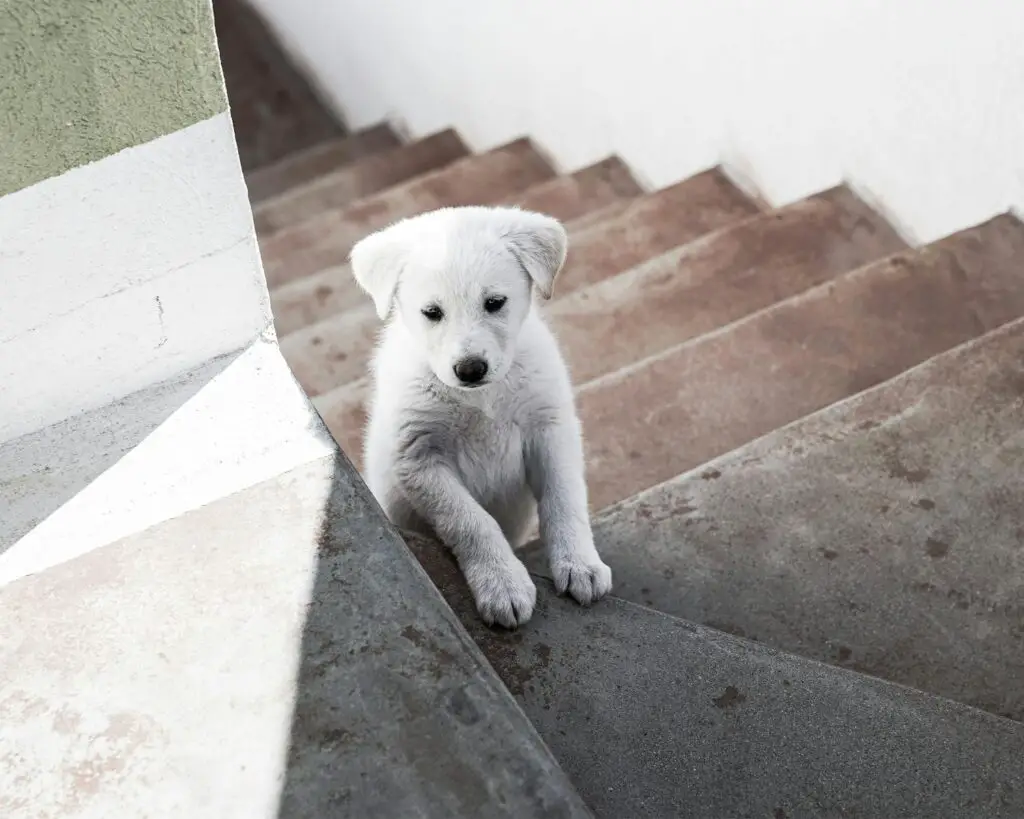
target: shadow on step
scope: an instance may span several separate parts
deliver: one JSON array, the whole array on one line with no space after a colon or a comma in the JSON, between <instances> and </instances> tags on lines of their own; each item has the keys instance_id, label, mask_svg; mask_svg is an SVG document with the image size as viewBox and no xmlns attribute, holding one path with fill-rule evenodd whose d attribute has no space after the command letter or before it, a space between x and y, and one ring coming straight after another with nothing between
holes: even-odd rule
<instances>
[{"instance_id":1,"label":"shadow on step","mask_svg":"<svg viewBox=\"0 0 1024 819\"><path fill-rule=\"evenodd\" d=\"M538 607L531 622L515 632L486 628L476 616L467 588L449 554L428 540L408 535L407 540L597 817L802 817L853 816L886 819L897 816L1014 817L1024 816L1024 777L1018 761L1024 749L1024 726L916 691L790 655L611 597L585 609L555 594L547 579L538 578Z\"/></svg>"},{"instance_id":2,"label":"shadow on step","mask_svg":"<svg viewBox=\"0 0 1024 819\"><path fill-rule=\"evenodd\" d=\"M283 819L342 816L378 819L406 816L485 818L554 817L569 819L591 815L534 730L410 554L347 459L338 452L318 541L315 572L303 634L289 749L278 815Z\"/></svg>"}]
</instances>

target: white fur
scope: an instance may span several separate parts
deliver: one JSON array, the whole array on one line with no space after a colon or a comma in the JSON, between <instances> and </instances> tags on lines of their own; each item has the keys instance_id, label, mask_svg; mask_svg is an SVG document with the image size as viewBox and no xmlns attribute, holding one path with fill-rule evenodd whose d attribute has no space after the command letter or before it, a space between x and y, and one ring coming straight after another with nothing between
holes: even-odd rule
<instances>
[{"instance_id":1,"label":"white fur","mask_svg":"<svg viewBox=\"0 0 1024 819\"><path fill-rule=\"evenodd\" d=\"M375 386L365 444L364 470L369 487L393 523L402 528L438 536L456 555L484 621L514 627L529 620L536 601L536 586L512 549L522 543L537 513L556 588L586 605L611 591L611 572L595 550L588 514L582 442L569 376L554 337L533 305L532 290L547 298L567 253L565 230L552 218L512 208L447 208L402 221L363 240L351 251L352 270L358 282L373 298L380 316L388 319L372 364ZM484 358L489 370L481 386L465 387L452 368L467 356ZM484 307L486 298L505 297L503 308L491 314ZM432 323L421 311L432 306L444 311L442 320Z\"/></svg>"}]
</instances>

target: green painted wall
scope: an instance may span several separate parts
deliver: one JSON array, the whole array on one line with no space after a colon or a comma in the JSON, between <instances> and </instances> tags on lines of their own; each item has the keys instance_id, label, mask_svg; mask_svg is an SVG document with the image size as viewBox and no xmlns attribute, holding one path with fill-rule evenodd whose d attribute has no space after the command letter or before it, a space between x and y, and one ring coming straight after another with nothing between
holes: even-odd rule
<instances>
[{"instance_id":1,"label":"green painted wall","mask_svg":"<svg viewBox=\"0 0 1024 819\"><path fill-rule=\"evenodd\" d=\"M210 0L0 0L0 196L68 170L180 129L228 109L217 51Z\"/></svg>"}]
</instances>

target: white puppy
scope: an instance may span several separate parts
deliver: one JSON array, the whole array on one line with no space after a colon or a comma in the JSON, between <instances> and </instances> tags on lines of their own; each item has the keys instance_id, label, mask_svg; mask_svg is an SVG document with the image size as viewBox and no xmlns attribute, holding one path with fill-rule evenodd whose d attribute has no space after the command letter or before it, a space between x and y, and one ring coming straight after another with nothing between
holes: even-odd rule
<instances>
[{"instance_id":1,"label":"white puppy","mask_svg":"<svg viewBox=\"0 0 1024 819\"><path fill-rule=\"evenodd\" d=\"M372 364L375 388L365 443L364 469L368 485L392 522L400 527L436 536L455 553L484 622L514 627L529 620L536 602L536 587L512 548L522 543L536 512L556 588L586 605L611 591L611 572L595 550L589 519L581 434L569 377L555 339L532 303L533 289L548 299L567 250L567 235L558 221L540 214L508 208L463 207L442 209L399 222L360 241L351 252L352 274L372 298L381 319L388 319Z\"/></svg>"}]
</instances>

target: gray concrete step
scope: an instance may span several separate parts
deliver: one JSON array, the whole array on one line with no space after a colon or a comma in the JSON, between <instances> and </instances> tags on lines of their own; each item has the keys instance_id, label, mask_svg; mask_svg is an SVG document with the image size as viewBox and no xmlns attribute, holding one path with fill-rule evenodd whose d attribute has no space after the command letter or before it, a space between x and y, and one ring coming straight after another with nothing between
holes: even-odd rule
<instances>
[{"instance_id":1,"label":"gray concrete step","mask_svg":"<svg viewBox=\"0 0 1024 819\"><path fill-rule=\"evenodd\" d=\"M1024 461L1024 319L930 361L896 379L781 430L607 511L595 523L595 536L603 555L614 569L617 595L792 652L865 672L1019 720L1024 719L1024 525L1021 496ZM536 570L544 567L539 548L533 544L528 561Z\"/></svg>"},{"instance_id":2,"label":"gray concrete step","mask_svg":"<svg viewBox=\"0 0 1024 819\"><path fill-rule=\"evenodd\" d=\"M598 817L669 819L721 817L784 819L930 817L965 819L1024 816L1024 725L876 679L790 655L612 597L586 609L555 595L548 582L540 582L537 611L528 625L513 633L488 629L479 622L453 559L437 544L410 536L408 542Z\"/></svg>"},{"instance_id":3,"label":"gray concrete step","mask_svg":"<svg viewBox=\"0 0 1024 819\"><path fill-rule=\"evenodd\" d=\"M1007 214L921 249L901 253L817 287L738 322L586 384L577 394L585 434L592 505L597 510L676 476L775 429L893 377L931 357L1024 315L1024 224Z\"/></svg>"},{"instance_id":4,"label":"gray concrete step","mask_svg":"<svg viewBox=\"0 0 1024 819\"><path fill-rule=\"evenodd\" d=\"M281 194L295 186L302 185L358 159L397 147L401 144L401 140L392 128L385 123L336 139L328 140L301 151L297 151L272 164L246 173L246 182L251 203L255 205L273 196Z\"/></svg>"},{"instance_id":5,"label":"gray concrete step","mask_svg":"<svg viewBox=\"0 0 1024 819\"><path fill-rule=\"evenodd\" d=\"M421 570L346 460L330 453L296 469L0 589L0 814L6 816L297 818L489 817L587 817L591 815L543 742Z\"/></svg>"},{"instance_id":6,"label":"gray concrete step","mask_svg":"<svg viewBox=\"0 0 1024 819\"><path fill-rule=\"evenodd\" d=\"M321 175L317 178L261 203L253 209L254 224L258 235L262 238L328 210L342 208L361 198L369 196L424 174L437 170L469 155L469 150L455 131L449 129L385 151L375 153Z\"/></svg>"},{"instance_id":7,"label":"gray concrete step","mask_svg":"<svg viewBox=\"0 0 1024 819\"><path fill-rule=\"evenodd\" d=\"M441 169L361 200L344 208L325 211L259 241L268 287L272 289L328 267L343 264L353 244L364 236L401 218L445 206L494 204L555 176L555 170L527 139L520 139L483 154L468 157Z\"/></svg>"}]
</instances>

